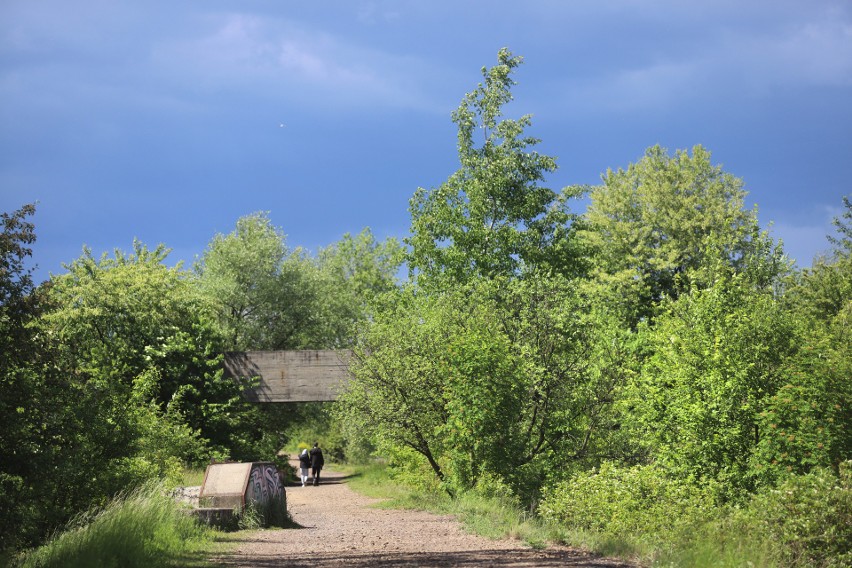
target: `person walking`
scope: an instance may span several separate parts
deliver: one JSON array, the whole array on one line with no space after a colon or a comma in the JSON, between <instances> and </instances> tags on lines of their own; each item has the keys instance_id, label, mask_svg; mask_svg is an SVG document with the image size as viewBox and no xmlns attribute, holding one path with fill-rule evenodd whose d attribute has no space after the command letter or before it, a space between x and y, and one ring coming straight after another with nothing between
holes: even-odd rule
<instances>
[{"instance_id":1,"label":"person walking","mask_svg":"<svg viewBox=\"0 0 852 568\"><path fill-rule=\"evenodd\" d=\"M316 442L310 452L310 459L313 477L313 485L316 486L319 484L320 473L324 464L324 460L322 451Z\"/></svg>"},{"instance_id":2,"label":"person walking","mask_svg":"<svg viewBox=\"0 0 852 568\"><path fill-rule=\"evenodd\" d=\"M301 476L302 486L305 487L307 483L309 475L309 471L311 466L311 458L306 447L299 456L300 468L300 472Z\"/></svg>"}]
</instances>

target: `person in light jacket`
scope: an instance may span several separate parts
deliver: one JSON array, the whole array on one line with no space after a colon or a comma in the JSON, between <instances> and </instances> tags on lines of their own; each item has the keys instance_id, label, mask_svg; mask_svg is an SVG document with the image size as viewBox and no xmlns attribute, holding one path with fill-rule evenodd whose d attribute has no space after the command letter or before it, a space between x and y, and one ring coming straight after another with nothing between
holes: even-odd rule
<instances>
[{"instance_id":1,"label":"person in light jacket","mask_svg":"<svg viewBox=\"0 0 852 568\"><path fill-rule=\"evenodd\" d=\"M309 454L307 449L303 449L301 454L299 455L300 469L301 479L303 488L306 485L308 480L310 467L311 467L311 458Z\"/></svg>"},{"instance_id":2,"label":"person in light jacket","mask_svg":"<svg viewBox=\"0 0 852 568\"><path fill-rule=\"evenodd\" d=\"M316 442L310 452L310 456L313 478L313 485L316 486L319 484L320 474L322 468L324 464L324 460L322 451Z\"/></svg>"}]
</instances>

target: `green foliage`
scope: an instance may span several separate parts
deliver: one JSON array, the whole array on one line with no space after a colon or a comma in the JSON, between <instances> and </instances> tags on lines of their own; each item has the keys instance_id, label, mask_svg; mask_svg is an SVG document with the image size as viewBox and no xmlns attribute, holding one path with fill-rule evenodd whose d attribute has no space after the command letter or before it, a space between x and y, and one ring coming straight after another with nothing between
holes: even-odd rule
<instances>
[{"instance_id":1,"label":"green foliage","mask_svg":"<svg viewBox=\"0 0 852 568\"><path fill-rule=\"evenodd\" d=\"M503 119L503 107L511 101L512 73L523 61L504 48L498 52L498 65L482 71L484 82L466 96L452 117L458 128L458 152L461 167L443 185L428 191L420 187L410 200L411 236L405 241L412 248L408 259L409 269L424 277L424 283L434 280L464 282L473 278L515 274L523 265L548 267L561 271L574 270L576 253L572 248L566 201L577 194L567 191L559 194L538 184L557 167L555 159L532 150L540 141L523 133L532 123L528 114L517 120Z\"/></svg>"},{"instance_id":2,"label":"green foliage","mask_svg":"<svg viewBox=\"0 0 852 568\"><path fill-rule=\"evenodd\" d=\"M266 213L256 213L238 219L236 229L228 235L216 234L194 268L199 288L216 306L217 321L226 340L226 348L235 351L247 350L316 348L318 293L320 276L313 263L301 249L288 250L282 230L273 226Z\"/></svg>"},{"instance_id":3,"label":"green foliage","mask_svg":"<svg viewBox=\"0 0 852 568\"><path fill-rule=\"evenodd\" d=\"M743 210L744 192L741 181L711 163L710 153L701 146L669 156L664 148L655 145L647 150L644 157L626 169L608 170L603 177L603 184L592 188L589 195L591 201L584 218L585 224L580 233L590 250L594 276L609 290L611 301L625 303L625 320L632 325L655 313L655 304L665 298L675 298L697 281L705 284L713 281L713 268L721 261L731 267L739 267L745 262L754 261L755 252L774 258L767 278L785 269L777 251L764 247L765 237L758 232L756 212Z\"/></svg>"},{"instance_id":4,"label":"green foliage","mask_svg":"<svg viewBox=\"0 0 852 568\"><path fill-rule=\"evenodd\" d=\"M42 343L30 325L43 309L42 295L34 291L31 275L24 265L31 252L29 245L35 241L34 225L26 219L35 213L35 205L26 205L17 211L0 214L0 350L0 459L0 556L4 550L28 541L39 532L39 506L34 498L32 483L39 470L53 461L41 448L50 419L54 397L62 398L62 393L44 392L42 405L33 405L33 401L49 383L45 381L31 363L41 352Z\"/></svg>"},{"instance_id":5,"label":"green foliage","mask_svg":"<svg viewBox=\"0 0 852 568\"><path fill-rule=\"evenodd\" d=\"M696 526L690 533L681 535L680 539L664 544L662 548L647 549L643 555L651 566L695 568L739 568L743 567L764 568L791 568L780 560L782 553L778 544L758 535L751 526L734 521L725 511L720 510L719 518L700 526Z\"/></svg>"},{"instance_id":6,"label":"green foliage","mask_svg":"<svg viewBox=\"0 0 852 568\"><path fill-rule=\"evenodd\" d=\"M849 339L848 324L852 300L852 254L842 254L838 251L831 257L817 259L811 268L807 269L787 280L784 301L787 309L797 314L808 324L817 328L829 327L841 339Z\"/></svg>"},{"instance_id":7,"label":"green foliage","mask_svg":"<svg viewBox=\"0 0 852 568\"><path fill-rule=\"evenodd\" d=\"M852 384L849 379L852 368L852 350L849 345L831 345L829 340L816 343L806 342L800 354L789 363L790 367L784 375L785 382L778 391L767 399L765 409L759 414L758 425L762 435L752 463L754 475L765 485L774 485L777 479L791 472L806 473L816 466L837 468L838 464L852 454L852 434L849 427L852 422Z\"/></svg>"},{"instance_id":8,"label":"green foliage","mask_svg":"<svg viewBox=\"0 0 852 568\"><path fill-rule=\"evenodd\" d=\"M237 511L238 522L237 523L240 530L251 530L276 527L279 528L289 528L292 524L292 520L287 510L286 498L286 494L282 493L283 494L264 501L252 501L246 504L246 507L241 510Z\"/></svg>"},{"instance_id":9,"label":"green foliage","mask_svg":"<svg viewBox=\"0 0 852 568\"><path fill-rule=\"evenodd\" d=\"M31 294L33 287L30 271L25 268L25 260L33 254L29 247L36 239L33 224L25 219L35 214L35 205L29 204L14 212L0 214L0 221L2 228L0 235L0 307L2 315L0 319L4 352L10 354L24 346L17 346L10 340L16 338L16 334L26 333L23 324L30 316L35 307Z\"/></svg>"},{"instance_id":10,"label":"green foliage","mask_svg":"<svg viewBox=\"0 0 852 568\"><path fill-rule=\"evenodd\" d=\"M347 234L337 243L321 250L316 260L300 248L289 250L283 232L272 225L266 213L257 213L238 219L236 229L228 235L216 234L194 269L199 289L216 307L217 320L230 351L345 348L353 343L356 325L368 317L371 297L394 288L396 274L404 252L394 238L379 244L367 228L355 237Z\"/></svg>"},{"instance_id":11,"label":"green foliage","mask_svg":"<svg viewBox=\"0 0 852 568\"><path fill-rule=\"evenodd\" d=\"M3 385L14 385L13 395L2 400L14 406L6 417L14 422L3 445L2 499L14 509L8 518L19 520L14 526L2 527L14 546L37 544L76 512L105 502L116 493L155 477L175 480L184 464L207 461L211 445L225 449L240 433L241 415L222 412L226 407L240 408L239 386L221 377L221 344L210 322L210 310L180 269L165 267L166 248L151 250L136 242L132 253L94 259L89 251L34 293L41 307L26 323L32 339L29 349L3 377Z\"/></svg>"},{"instance_id":12,"label":"green foliage","mask_svg":"<svg viewBox=\"0 0 852 568\"><path fill-rule=\"evenodd\" d=\"M605 462L599 469L579 474L548 489L539 510L544 519L562 524L572 529L590 530L609 536L632 537L660 545L667 543L714 517L715 505L712 488L699 485L692 481L675 478L662 469L654 466L619 467L616 463Z\"/></svg>"},{"instance_id":13,"label":"green foliage","mask_svg":"<svg viewBox=\"0 0 852 568\"><path fill-rule=\"evenodd\" d=\"M343 425L333 419L330 409L331 404L324 402L309 402L288 405L288 414L292 415L284 434L288 442L288 450L294 454L301 453L302 449L311 449L314 443L318 443L322 449L326 462L330 461L341 462L351 460L349 441L341 428Z\"/></svg>"},{"instance_id":14,"label":"green foliage","mask_svg":"<svg viewBox=\"0 0 852 568\"><path fill-rule=\"evenodd\" d=\"M147 486L141 489L118 496L103 508L96 509L75 518L66 529L43 546L24 555L20 560L22 568L75 567L161 567L181 565L211 539L209 530L201 526L158 486Z\"/></svg>"},{"instance_id":15,"label":"green foliage","mask_svg":"<svg viewBox=\"0 0 852 568\"><path fill-rule=\"evenodd\" d=\"M848 256L852 255L852 196L842 196L842 201L844 208L843 212L840 217L836 217L832 222L837 232L837 236L829 235L828 240L835 248L838 255L843 255Z\"/></svg>"},{"instance_id":16,"label":"green foliage","mask_svg":"<svg viewBox=\"0 0 852 568\"><path fill-rule=\"evenodd\" d=\"M753 290L743 276L721 276L712 286L705 290L694 290L671 303L647 332L650 353L641 374L633 385L628 403L634 409L630 417L638 424L640 437L651 442L656 459L684 477L714 479L722 483L731 496L753 487L749 464L762 435L759 417L783 382L782 369L787 358L796 352L796 328L769 293Z\"/></svg>"},{"instance_id":17,"label":"green foliage","mask_svg":"<svg viewBox=\"0 0 852 568\"><path fill-rule=\"evenodd\" d=\"M836 567L849 566L852 561L852 462L841 463L839 476L827 468L817 468L807 474L788 476L775 488L763 491L756 495L747 508L738 513L737 522L781 547L781 564L787 566Z\"/></svg>"},{"instance_id":18,"label":"green foliage","mask_svg":"<svg viewBox=\"0 0 852 568\"><path fill-rule=\"evenodd\" d=\"M114 258L93 259L89 251L68 267L68 273L53 279L50 294L58 308L43 317L43 330L52 340L59 364L72 379L73 387L82 400L91 399L95 411L104 413L103 431L93 424L106 460L132 454L140 437L141 418L135 413L156 412L178 428L172 431L182 440L171 448L187 452L176 456L182 461L199 461L205 448L185 442L194 434L180 430L180 423L215 445L226 446L230 437L228 430L236 425L219 409L239 403L240 386L221 376L221 341L213 328L211 309L205 300L196 294L191 281L177 268L169 268L162 263L168 252L162 245L153 251L135 241L133 254L128 255L116 250ZM114 425L121 425L117 437ZM150 401L155 407L145 407Z\"/></svg>"},{"instance_id":19,"label":"green foliage","mask_svg":"<svg viewBox=\"0 0 852 568\"><path fill-rule=\"evenodd\" d=\"M368 320L373 311L373 299L396 288L396 274L403 260L405 252L397 240L392 238L382 242L377 242L371 231L367 228L354 237L348 233L338 242L320 250L318 255L317 264L322 277L321 299L316 307L321 313L326 329L322 347L329 348L349 348L354 342L358 325Z\"/></svg>"},{"instance_id":20,"label":"green foliage","mask_svg":"<svg viewBox=\"0 0 852 568\"><path fill-rule=\"evenodd\" d=\"M763 483L773 484L777 478L789 472L804 473L817 466L837 468L838 464L852 456L852 384L849 380L852 369L852 255L842 238L833 240L836 247L831 256L817 259L812 267L787 279L782 305L795 318L799 331L801 349L786 363L783 387L769 399L765 410L761 415L761 430L764 434L753 466ZM834 220L843 235L848 234L842 221ZM849 199L844 199L847 209L844 218L849 219Z\"/></svg>"},{"instance_id":21,"label":"green foliage","mask_svg":"<svg viewBox=\"0 0 852 568\"><path fill-rule=\"evenodd\" d=\"M541 277L512 281L482 281L439 294L423 294L412 287L401 293L391 307L377 314L356 348L355 377L336 405L340 421L375 435L382 445L401 446L421 455L450 493L474 487L484 472L507 484L527 502L534 501L543 481L542 471L561 471L578 461L596 459L610 426L606 410L623 378L618 369L602 369L598 363L612 363L624 355L595 322L579 315L584 311L582 300L566 279Z\"/></svg>"}]
</instances>

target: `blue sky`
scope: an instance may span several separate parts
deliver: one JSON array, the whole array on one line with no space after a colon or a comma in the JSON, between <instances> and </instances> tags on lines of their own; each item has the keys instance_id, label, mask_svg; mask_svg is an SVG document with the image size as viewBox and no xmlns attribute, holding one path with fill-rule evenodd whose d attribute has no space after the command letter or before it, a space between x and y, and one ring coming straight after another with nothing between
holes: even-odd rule
<instances>
[{"instance_id":1,"label":"blue sky","mask_svg":"<svg viewBox=\"0 0 852 568\"><path fill-rule=\"evenodd\" d=\"M39 280L80 256L84 244L96 253L129 248L135 236L152 247L161 242L173 249L170 260L192 262L216 233L229 233L240 216L264 210L288 236L288 245L316 249L369 226L378 237L405 237L409 228L408 199L419 185L428 189L441 183L458 167L451 113L480 80L480 68L493 65L502 46L523 57L508 115L533 114L532 134L542 139L538 150L557 157L560 168L546 180L553 189L576 183L595 184L606 169L624 167L640 158L647 147L658 143L672 151L703 144L725 170L745 180L748 207L757 204L762 225L774 223L773 234L783 239L788 253L804 266L825 246L831 218L839 214L842 196L852 193L852 4L849 0L579 1L441 1L431 0L290 2L282 0L205 1L1 0L0 5L0 211L9 212L37 199L35 261Z\"/></svg>"}]
</instances>

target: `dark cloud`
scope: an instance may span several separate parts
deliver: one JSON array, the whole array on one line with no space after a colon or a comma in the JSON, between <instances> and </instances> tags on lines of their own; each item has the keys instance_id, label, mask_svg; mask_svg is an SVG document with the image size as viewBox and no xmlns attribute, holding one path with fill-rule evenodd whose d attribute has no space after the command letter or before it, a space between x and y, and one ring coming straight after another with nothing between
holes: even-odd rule
<instances>
[{"instance_id":1,"label":"dark cloud","mask_svg":"<svg viewBox=\"0 0 852 568\"><path fill-rule=\"evenodd\" d=\"M228 232L240 215L267 209L293 245L321 246L369 225L379 234L403 234L408 226L407 199L417 186L434 187L455 169L455 132L449 115L502 45L525 57L510 113L534 113L534 133L543 139L542 150L558 156L561 168L550 181L552 186L594 182L606 167L622 167L639 158L647 146L659 143L673 150L703 143L729 171L744 178L764 222L776 221L775 230L802 263L824 245L817 236L829 228L830 209L839 205L852 170L852 5L844 0L686 3L677 0L594 2L433 2L424 0L304 3L207 1L202 3L6 0L0 9L0 208L7 211L38 199L36 260L43 276L78 256L83 243L102 250L130 247L133 237L169 244L186 257L202 250L215 232Z\"/></svg>"}]
</instances>

